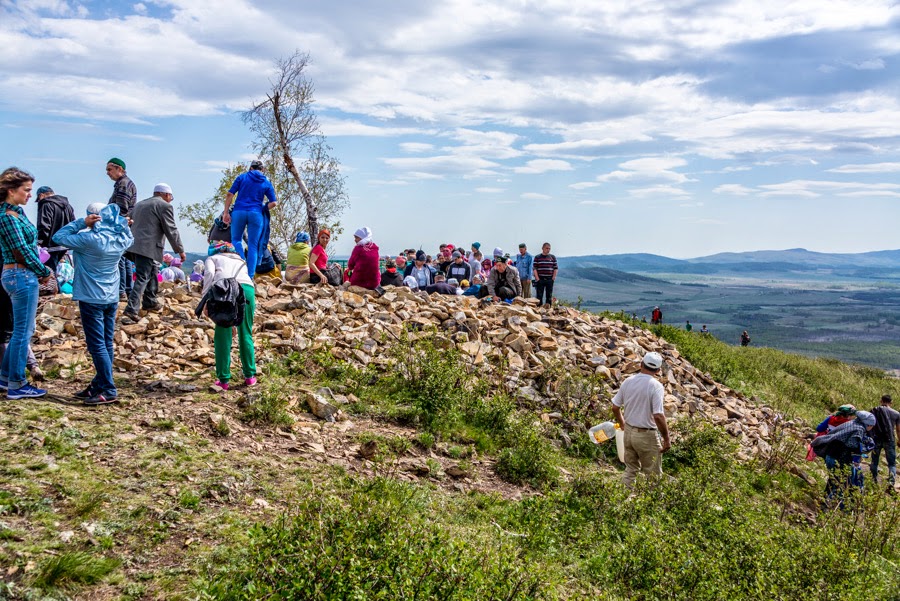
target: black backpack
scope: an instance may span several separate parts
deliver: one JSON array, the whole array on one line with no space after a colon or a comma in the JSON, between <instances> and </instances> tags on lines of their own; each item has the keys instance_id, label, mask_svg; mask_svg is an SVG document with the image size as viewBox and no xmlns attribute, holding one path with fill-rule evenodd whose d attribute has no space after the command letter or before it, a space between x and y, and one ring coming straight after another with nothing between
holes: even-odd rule
<instances>
[{"instance_id":1,"label":"black backpack","mask_svg":"<svg viewBox=\"0 0 900 601\"><path fill-rule=\"evenodd\" d=\"M209 318L219 327L228 328L242 324L244 317L246 299L242 288L235 278L225 278L214 283L202 298L195 312L198 317L203 314L203 308L207 306Z\"/></svg>"}]
</instances>

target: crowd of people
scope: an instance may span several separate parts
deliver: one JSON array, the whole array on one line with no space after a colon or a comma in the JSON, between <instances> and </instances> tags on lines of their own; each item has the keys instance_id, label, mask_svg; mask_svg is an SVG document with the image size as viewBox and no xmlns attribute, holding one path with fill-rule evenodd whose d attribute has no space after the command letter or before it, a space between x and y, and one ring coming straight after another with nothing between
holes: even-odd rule
<instances>
[{"instance_id":1,"label":"crowd of people","mask_svg":"<svg viewBox=\"0 0 900 601\"><path fill-rule=\"evenodd\" d=\"M467 250L452 244L441 244L433 257L422 250L406 249L394 256L382 256L368 226L354 232L354 247L345 267L328 258L331 231L298 232L284 259L270 242L270 211L277 206L277 195L260 161L253 161L247 171L236 178L225 196L224 207L209 230L207 260L193 263L189 277L184 270L186 255L172 208L175 193L167 183L155 184L152 196L139 201L136 184L128 177L125 161L114 156L106 163L106 174L114 183L109 202L90 204L84 217L77 217L68 199L45 185L36 190L38 208L37 225L30 223L23 208L31 198L35 177L13 166L0 173L0 249L4 258L0 294L0 389L11 399L44 397L48 392L34 385L44 377L30 346L40 303L60 292L68 292L78 304L86 345L96 373L87 387L71 394L90 406L117 402L118 393L113 377L115 322L138 323L146 313L161 312L160 282L194 283L201 289L203 310L215 323L216 384L223 390L230 387L232 334L236 333L245 386L257 384L253 328L256 283L267 278L286 285L350 285L380 293L385 286L407 286L422 294L466 295L492 302L511 302L518 297L532 297L532 281L540 304L551 304L559 266L548 242L542 245L542 252L533 257L523 242L512 256L498 247L485 257L477 241ZM239 318L226 319L228 304L239 305ZM168 244L175 254L163 252Z\"/></svg>"}]
</instances>

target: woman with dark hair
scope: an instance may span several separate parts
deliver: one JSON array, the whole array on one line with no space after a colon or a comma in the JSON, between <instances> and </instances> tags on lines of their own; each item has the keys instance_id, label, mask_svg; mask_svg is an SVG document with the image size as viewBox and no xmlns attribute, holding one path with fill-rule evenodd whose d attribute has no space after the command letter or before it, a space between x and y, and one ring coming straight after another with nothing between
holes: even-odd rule
<instances>
[{"instance_id":1,"label":"woman with dark hair","mask_svg":"<svg viewBox=\"0 0 900 601\"><path fill-rule=\"evenodd\" d=\"M51 272L40 260L37 245L37 228L26 218L23 207L30 200L34 177L15 167L11 167L0 173L0 247L3 261L2 286L9 296L12 304L13 331L0 367L0 389L6 390L8 399L35 398L45 396L47 391L28 385L25 374L29 344L34 332L39 290L39 285L49 279Z\"/></svg>"},{"instance_id":2,"label":"woman with dark hair","mask_svg":"<svg viewBox=\"0 0 900 601\"><path fill-rule=\"evenodd\" d=\"M327 257L326 248L331 237L330 231L324 228L319 230L317 238L318 243L312 250L309 259L310 277L309 282L313 284L321 284L326 285L328 282L324 272L327 266Z\"/></svg>"}]
</instances>

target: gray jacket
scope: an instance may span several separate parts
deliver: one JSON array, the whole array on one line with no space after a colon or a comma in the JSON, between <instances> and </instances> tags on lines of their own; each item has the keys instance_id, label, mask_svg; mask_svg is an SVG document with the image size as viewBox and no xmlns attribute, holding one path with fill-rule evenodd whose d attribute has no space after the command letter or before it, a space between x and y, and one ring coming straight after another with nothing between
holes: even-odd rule
<instances>
[{"instance_id":1,"label":"gray jacket","mask_svg":"<svg viewBox=\"0 0 900 601\"><path fill-rule=\"evenodd\" d=\"M516 296L522 296L522 287L519 275L515 267L508 265L505 271L502 275L496 267L492 268L487 278L486 283L488 291L491 296L497 296L496 292L501 286L506 286L515 291Z\"/></svg>"},{"instance_id":2,"label":"gray jacket","mask_svg":"<svg viewBox=\"0 0 900 601\"><path fill-rule=\"evenodd\" d=\"M134 244L130 247L129 252L162 262L164 246L164 238L166 238L175 252L180 253L185 252L176 226L173 207L161 197L155 196L136 203L129 216L133 219L132 230L134 237Z\"/></svg>"}]
</instances>

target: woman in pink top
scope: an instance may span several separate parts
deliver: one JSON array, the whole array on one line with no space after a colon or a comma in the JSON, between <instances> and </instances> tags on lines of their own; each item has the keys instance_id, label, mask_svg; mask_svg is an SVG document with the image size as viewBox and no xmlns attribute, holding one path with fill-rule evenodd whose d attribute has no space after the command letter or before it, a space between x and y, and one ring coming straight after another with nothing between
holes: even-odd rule
<instances>
[{"instance_id":1,"label":"woman in pink top","mask_svg":"<svg viewBox=\"0 0 900 601\"><path fill-rule=\"evenodd\" d=\"M331 236L330 231L324 228L319 230L317 239L318 243L312 250L309 260L309 265L311 272L309 281L314 284L319 283L324 285L328 283L326 277L323 272L326 268L327 264L327 257L326 248Z\"/></svg>"},{"instance_id":2,"label":"woman in pink top","mask_svg":"<svg viewBox=\"0 0 900 601\"><path fill-rule=\"evenodd\" d=\"M347 264L350 274L349 280L352 285L374 290L380 283L379 258L379 248L372 240L372 233L369 227L364 227L357 230L354 234L355 245Z\"/></svg>"}]
</instances>

